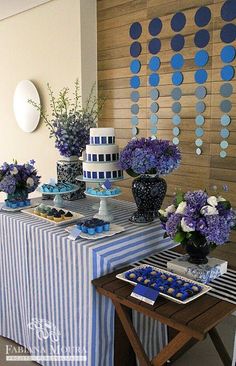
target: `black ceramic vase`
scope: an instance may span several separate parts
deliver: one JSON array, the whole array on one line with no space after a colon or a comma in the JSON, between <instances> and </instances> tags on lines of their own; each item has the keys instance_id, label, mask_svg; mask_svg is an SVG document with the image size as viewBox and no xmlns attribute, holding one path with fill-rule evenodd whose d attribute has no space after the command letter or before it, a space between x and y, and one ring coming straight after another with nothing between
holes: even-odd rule
<instances>
[{"instance_id":1,"label":"black ceramic vase","mask_svg":"<svg viewBox=\"0 0 236 366\"><path fill-rule=\"evenodd\" d=\"M162 178L156 175L150 175L146 174L140 176L133 181L132 186L132 191L134 199L138 209L131 217L130 220L131 222L143 224L151 222L158 216L158 210L160 209L166 193L167 187L166 181Z\"/></svg>"},{"instance_id":2,"label":"black ceramic vase","mask_svg":"<svg viewBox=\"0 0 236 366\"><path fill-rule=\"evenodd\" d=\"M208 263L207 255L209 254L210 250L210 246L206 241L205 237L201 236L196 239L187 241L185 245L184 246L188 255L189 255L188 261L191 263L199 265L200 264L204 264Z\"/></svg>"}]
</instances>

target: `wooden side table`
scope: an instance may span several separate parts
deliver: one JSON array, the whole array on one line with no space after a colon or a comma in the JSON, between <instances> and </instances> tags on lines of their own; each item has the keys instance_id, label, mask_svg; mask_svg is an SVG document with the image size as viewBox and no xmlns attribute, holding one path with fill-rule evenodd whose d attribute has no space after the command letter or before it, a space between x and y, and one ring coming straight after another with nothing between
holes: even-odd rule
<instances>
[{"instance_id":1,"label":"wooden side table","mask_svg":"<svg viewBox=\"0 0 236 366\"><path fill-rule=\"evenodd\" d=\"M132 267L127 267L92 281L99 293L110 298L114 304L116 312L122 324L127 337L126 339L124 337L119 339L120 351L125 359L124 351L128 356L127 343L128 338L133 349L140 362L141 366L162 366L191 340L200 341L204 339L208 333L222 361L225 366L231 366L231 360L215 327L226 317L236 310L236 305L218 299L209 295L205 295L195 300L187 305L181 305L170 301L160 296L156 303L152 306L131 297L130 296L133 286L123 281L116 279L116 274L122 272ZM149 360L145 352L132 323L130 315L131 309L135 310L160 322L177 331L177 335L164 347L162 351L151 360ZM115 358L115 366L121 365Z\"/></svg>"}]
</instances>

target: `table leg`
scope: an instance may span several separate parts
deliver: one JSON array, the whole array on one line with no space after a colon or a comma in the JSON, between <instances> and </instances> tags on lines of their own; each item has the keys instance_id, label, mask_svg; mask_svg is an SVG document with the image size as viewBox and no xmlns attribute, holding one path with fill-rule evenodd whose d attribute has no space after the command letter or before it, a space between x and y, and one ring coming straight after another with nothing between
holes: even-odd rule
<instances>
[{"instance_id":1,"label":"table leg","mask_svg":"<svg viewBox=\"0 0 236 366\"><path fill-rule=\"evenodd\" d=\"M217 328L212 328L209 332L209 334L214 345L224 365L225 366L231 366L232 362L232 361L221 339L216 329Z\"/></svg>"}]
</instances>

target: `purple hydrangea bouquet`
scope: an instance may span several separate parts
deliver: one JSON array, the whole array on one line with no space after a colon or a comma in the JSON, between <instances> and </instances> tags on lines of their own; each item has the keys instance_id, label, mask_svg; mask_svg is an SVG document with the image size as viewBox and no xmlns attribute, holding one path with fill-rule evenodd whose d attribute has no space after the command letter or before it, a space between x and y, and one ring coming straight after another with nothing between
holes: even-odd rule
<instances>
[{"instance_id":1,"label":"purple hydrangea bouquet","mask_svg":"<svg viewBox=\"0 0 236 366\"><path fill-rule=\"evenodd\" d=\"M37 173L37 171L34 166L35 161L31 159L29 163L22 164L18 164L17 161L13 161L13 163L9 164L5 162L0 168L0 191L7 193L7 202L14 202L23 201L28 198L28 194L35 191L38 186L40 182L40 177Z\"/></svg>"},{"instance_id":2,"label":"purple hydrangea bouquet","mask_svg":"<svg viewBox=\"0 0 236 366\"><path fill-rule=\"evenodd\" d=\"M137 177L132 184L132 192L138 208L138 211L133 214L130 220L133 222L142 224L153 221L157 215L165 196L167 188L166 181L158 175L167 175L180 166L181 156L179 149L169 141L152 138L142 138L140 139L132 139L123 150L120 155L120 167L133 177Z\"/></svg>"},{"instance_id":3,"label":"purple hydrangea bouquet","mask_svg":"<svg viewBox=\"0 0 236 366\"><path fill-rule=\"evenodd\" d=\"M198 264L207 263L206 255L209 254L210 249L223 244L229 240L229 236L231 229L235 229L236 219L236 213L232 208L230 202L221 196L209 196L206 191L200 190L186 193L179 192L175 197L173 204L169 206L164 210L159 210L160 218L165 232L165 236L170 236L176 243L182 243L189 255L189 262Z\"/></svg>"}]
</instances>

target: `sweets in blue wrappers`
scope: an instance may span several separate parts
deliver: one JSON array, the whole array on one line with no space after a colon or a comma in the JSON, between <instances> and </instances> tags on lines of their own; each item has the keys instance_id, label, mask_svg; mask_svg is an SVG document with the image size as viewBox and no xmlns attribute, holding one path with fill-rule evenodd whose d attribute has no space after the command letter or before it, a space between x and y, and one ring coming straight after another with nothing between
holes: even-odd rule
<instances>
[{"instance_id":1,"label":"sweets in blue wrappers","mask_svg":"<svg viewBox=\"0 0 236 366\"><path fill-rule=\"evenodd\" d=\"M77 222L77 228L81 230L84 233L91 235L98 233L108 232L110 229L110 222L106 222L102 220L95 218Z\"/></svg>"}]
</instances>

